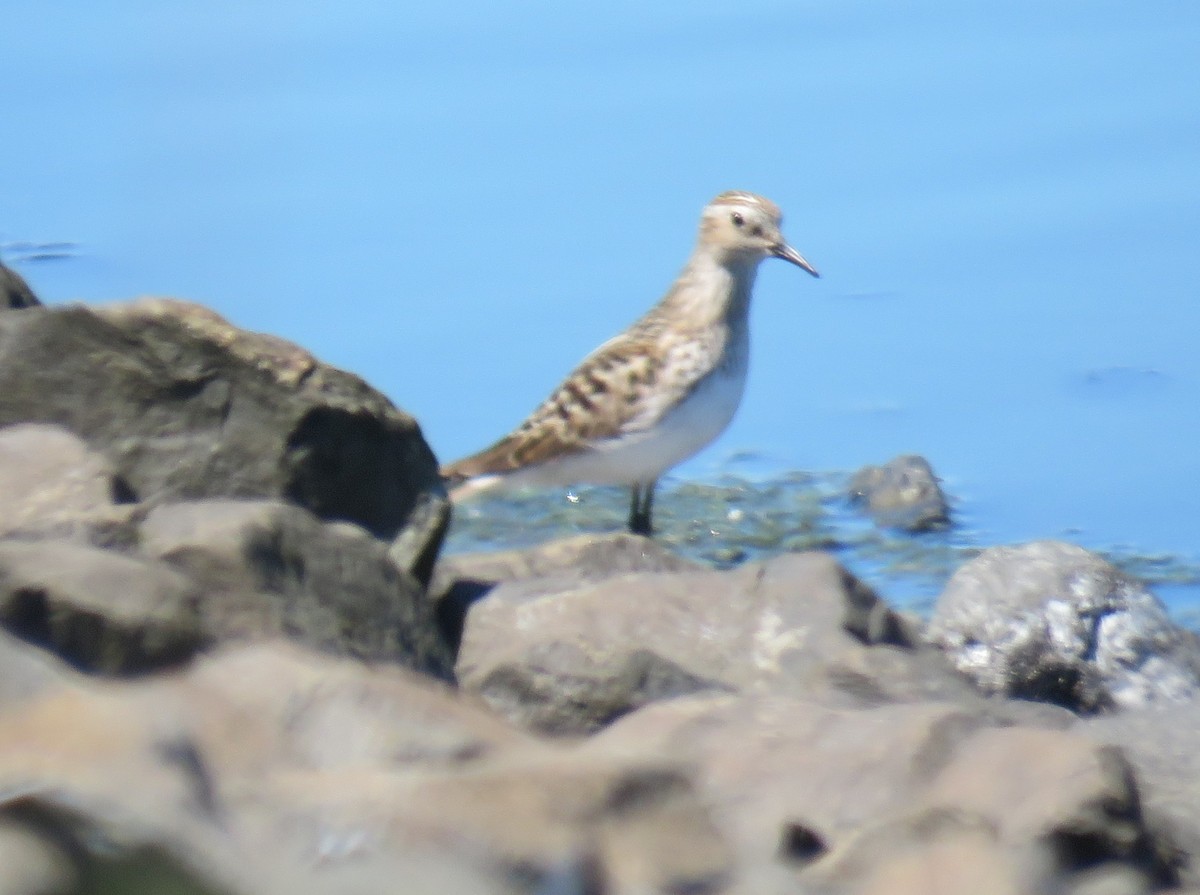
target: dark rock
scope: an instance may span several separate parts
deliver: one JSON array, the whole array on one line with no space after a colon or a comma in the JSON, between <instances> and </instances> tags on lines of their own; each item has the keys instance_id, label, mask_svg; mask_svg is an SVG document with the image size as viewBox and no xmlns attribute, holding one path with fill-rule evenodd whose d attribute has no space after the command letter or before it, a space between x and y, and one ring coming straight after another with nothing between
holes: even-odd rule
<instances>
[{"instance_id":1,"label":"dark rock","mask_svg":"<svg viewBox=\"0 0 1200 895\"><path fill-rule=\"evenodd\" d=\"M961 567L951 579L935 607L928 637L943 647L953 663L988 692L1052 702L1080 711L1185 700L1200 692L1200 648L1195 635L1173 624L1162 604L1141 583L1124 574L1096 555L1071 544L1048 541L1013 547L991 548Z\"/></svg>"},{"instance_id":2,"label":"dark rock","mask_svg":"<svg viewBox=\"0 0 1200 895\"><path fill-rule=\"evenodd\" d=\"M22 309L41 305L41 303L23 278L10 268L0 262L0 311L11 309Z\"/></svg>"},{"instance_id":3,"label":"dark rock","mask_svg":"<svg viewBox=\"0 0 1200 895\"><path fill-rule=\"evenodd\" d=\"M30 421L57 423L80 435L90 447L108 456L137 499L158 501L213 497L283 497L307 507L323 519L355 521L380 538L393 539L415 518L422 530L408 530L396 554L417 575L429 573L446 524L448 506L435 461L415 422L355 376L321 364L300 348L277 338L238 330L204 307L159 299L146 299L93 311L79 306L34 309L0 317L0 425Z\"/></svg>"},{"instance_id":4,"label":"dark rock","mask_svg":"<svg viewBox=\"0 0 1200 895\"><path fill-rule=\"evenodd\" d=\"M57 541L0 543L0 623L10 633L34 645L48 648L81 670L108 673L135 673L177 665L190 658L203 642L197 609L200 595L188 579L163 565L74 543Z\"/></svg>"},{"instance_id":5,"label":"dark rock","mask_svg":"<svg viewBox=\"0 0 1200 895\"><path fill-rule=\"evenodd\" d=\"M919 455L906 455L895 458L882 466L867 466L859 470L851 479L848 488L852 500L864 504L877 525L917 532L944 527L949 523L948 505L938 479L928 461Z\"/></svg>"},{"instance_id":6,"label":"dark rock","mask_svg":"<svg viewBox=\"0 0 1200 895\"><path fill-rule=\"evenodd\" d=\"M391 563L386 545L349 523L323 523L306 509L277 501L199 500L159 506L150 511L140 529L143 553L164 561L196 583L205 595L199 607L202 628L210 641L288 637L334 653L395 662L444 678L450 678L453 658L438 629L433 610L417 580Z\"/></svg>"},{"instance_id":7,"label":"dark rock","mask_svg":"<svg viewBox=\"0 0 1200 895\"><path fill-rule=\"evenodd\" d=\"M550 586L553 578L503 583L471 607L457 665L459 680L515 722L552 733L588 733L651 700L702 690L801 689L840 704L873 704L898 699L975 698L970 687L955 675L936 651L915 648L916 637L906 622L827 555L808 552L726 572L698 571L621 575L596 582Z\"/></svg>"}]
</instances>

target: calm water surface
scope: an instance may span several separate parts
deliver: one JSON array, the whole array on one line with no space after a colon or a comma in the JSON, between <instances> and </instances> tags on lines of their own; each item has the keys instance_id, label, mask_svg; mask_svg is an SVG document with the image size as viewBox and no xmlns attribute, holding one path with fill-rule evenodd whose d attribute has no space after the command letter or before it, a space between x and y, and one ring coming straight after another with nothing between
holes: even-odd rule
<instances>
[{"instance_id":1,"label":"calm water surface","mask_svg":"<svg viewBox=\"0 0 1200 895\"><path fill-rule=\"evenodd\" d=\"M752 450L760 480L792 470L844 470L906 452L924 453L944 478L970 541L982 545L1063 536L1088 546L1196 564L1200 409L1200 5L1177 3L788 2L455 4L220 2L198 5L102 0L85 5L10 4L5 8L4 140L0 142L0 245L49 302L167 293L206 302L240 325L281 334L362 375L415 415L443 459L474 450L515 424L583 354L640 314L670 282L689 251L699 207L723 188L759 190L785 208L788 238L823 271L817 282L782 264L764 264L754 306L754 369L738 420L714 447L677 471L682 480L715 480L733 452ZM1200 606L1200 588L1187 584L1161 590L1182 613Z\"/></svg>"}]
</instances>

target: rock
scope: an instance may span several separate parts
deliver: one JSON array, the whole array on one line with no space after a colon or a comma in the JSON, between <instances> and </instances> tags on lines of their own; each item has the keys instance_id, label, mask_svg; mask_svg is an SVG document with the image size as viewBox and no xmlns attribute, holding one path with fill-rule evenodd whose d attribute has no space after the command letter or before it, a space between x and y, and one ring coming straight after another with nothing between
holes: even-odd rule
<instances>
[{"instance_id":1,"label":"rock","mask_svg":"<svg viewBox=\"0 0 1200 895\"><path fill-rule=\"evenodd\" d=\"M961 567L950 580L935 607L929 631L930 639L944 648L953 663L988 692L1053 702L1080 711L1185 700L1200 692L1200 648L1195 635L1172 624L1163 605L1145 587L1091 552L1063 542L1043 541L1016 547L991 548Z\"/></svg>"},{"instance_id":2,"label":"rock","mask_svg":"<svg viewBox=\"0 0 1200 895\"><path fill-rule=\"evenodd\" d=\"M22 309L41 305L41 303L23 278L10 268L0 262L0 311Z\"/></svg>"},{"instance_id":3,"label":"rock","mask_svg":"<svg viewBox=\"0 0 1200 895\"><path fill-rule=\"evenodd\" d=\"M73 670L51 653L32 645L9 633L0 626L0 714L11 707L32 699L41 697L49 690L75 678ZM0 734L2 734L2 722L0 722Z\"/></svg>"},{"instance_id":4,"label":"rock","mask_svg":"<svg viewBox=\"0 0 1200 895\"><path fill-rule=\"evenodd\" d=\"M949 811L964 811L989 818L995 823L1001 839L1017 844L1041 841L1051 847L1059 864L1068 870L1086 869L1102 858L1144 864L1154 863L1155 857L1141 811L1137 789L1128 763L1119 749L1099 745L1074 733L1013 727L980 730L944 765L921 799L926 806Z\"/></svg>"},{"instance_id":5,"label":"rock","mask_svg":"<svg viewBox=\"0 0 1200 895\"><path fill-rule=\"evenodd\" d=\"M109 673L135 673L176 665L190 658L203 642L198 613L199 593L188 579L162 565L70 542L44 541L34 543L0 542L0 624L11 633L32 644L48 648L81 670Z\"/></svg>"},{"instance_id":6,"label":"rock","mask_svg":"<svg viewBox=\"0 0 1200 895\"><path fill-rule=\"evenodd\" d=\"M30 817L15 818L11 811L0 813L0 890L17 895L49 895L79 891L81 878L71 851L61 846L61 839L47 834L43 824L32 822Z\"/></svg>"},{"instance_id":7,"label":"rock","mask_svg":"<svg viewBox=\"0 0 1200 895\"><path fill-rule=\"evenodd\" d=\"M850 845L817 874L826 888L866 895L928 895L931 891L980 895L1022 895L1049 890L1038 854L1014 855L1004 849L993 826L981 817L969 814L932 811L915 814L875 826L854 839Z\"/></svg>"},{"instance_id":8,"label":"rock","mask_svg":"<svg viewBox=\"0 0 1200 895\"><path fill-rule=\"evenodd\" d=\"M906 455L895 458L882 466L865 466L851 478L848 489L852 501L864 504L877 525L917 532L944 527L949 524L949 511L945 496L929 462L919 455Z\"/></svg>"},{"instance_id":9,"label":"rock","mask_svg":"<svg viewBox=\"0 0 1200 895\"><path fill-rule=\"evenodd\" d=\"M197 500L182 503L113 504L127 492L108 461L62 427L23 423L0 430L0 537L9 536L10 548L0 539L0 618L18 635L58 652L79 668L110 673L142 671L183 661L201 647L232 638L291 637L334 652L395 661L449 678L453 660L419 582L394 561L391 547L350 523L323 523L303 508L276 501ZM93 546L118 549L120 556Z\"/></svg>"},{"instance_id":10,"label":"rock","mask_svg":"<svg viewBox=\"0 0 1200 895\"><path fill-rule=\"evenodd\" d=\"M817 693L832 701L857 705L916 698L972 698L971 688L951 672L936 651L915 649L915 632L874 594L823 553L793 554L726 572L712 570L621 575L597 582L549 587L546 579L502 583L471 607L457 665L459 681L513 721L546 733L587 733L648 702L702 690L735 691L781 690Z\"/></svg>"},{"instance_id":11,"label":"rock","mask_svg":"<svg viewBox=\"0 0 1200 895\"><path fill-rule=\"evenodd\" d=\"M241 331L200 306L160 299L145 299L94 311L78 306L33 308L18 314L0 315L0 424L43 422L64 425L109 459L136 499L156 502L206 497L285 498L306 507L323 519L354 521L379 538L394 539L413 520L422 530L407 530L392 558L427 581L448 517L448 505L433 456L414 421L354 375L321 364L303 350L278 338Z\"/></svg>"},{"instance_id":12,"label":"rock","mask_svg":"<svg viewBox=\"0 0 1200 895\"><path fill-rule=\"evenodd\" d=\"M627 755L638 750L672 756L695 767L699 787L712 805L715 819L735 850L738 866L760 875L745 891L795 891L798 882L815 891L915 891L916 859L964 881L1001 867L1009 869L982 890L1002 893L1044 890L1033 883L1046 877L1064 880L1106 862L1131 868L1163 885L1172 881L1170 869L1161 862L1157 836L1141 815L1135 781L1119 751L1068 730L1014 724L1006 702L960 706L943 703L911 703L852 709L832 708L794 697L698 695L646 706L616 722L580 747L591 753ZM781 852L781 842L796 841L797 831L816 848L796 861ZM793 878L788 887L763 868L782 857L788 860Z\"/></svg>"},{"instance_id":13,"label":"rock","mask_svg":"<svg viewBox=\"0 0 1200 895\"><path fill-rule=\"evenodd\" d=\"M1119 747L1134 769L1147 822L1169 846L1169 853L1162 856L1162 860L1177 865L1184 884L1200 891L1200 700L1194 699L1180 705L1158 705L1081 719L1074 729L1080 734L1102 744Z\"/></svg>"},{"instance_id":14,"label":"rock","mask_svg":"<svg viewBox=\"0 0 1200 895\"><path fill-rule=\"evenodd\" d=\"M703 566L685 559L649 539L622 532L605 535L585 535L553 541L528 549L446 556L439 561L429 590L438 607L439 619L447 640L458 650L468 609L499 583L519 580L528 594L536 588L548 593L587 583L594 583L625 573L700 570Z\"/></svg>"},{"instance_id":15,"label":"rock","mask_svg":"<svg viewBox=\"0 0 1200 895\"><path fill-rule=\"evenodd\" d=\"M413 673L321 657L287 644L262 644L205 658L181 674L129 683L69 687L23 705L6 717L0 742L0 804L53 817L85 869L116 856L165 855L175 880L197 876L204 891L303 892L388 891L490 893L717 891L731 872L730 857L686 773L670 761L613 757L595 758L541 744L503 724L481 707ZM0 889L11 870L0 866Z\"/></svg>"},{"instance_id":16,"label":"rock","mask_svg":"<svg viewBox=\"0 0 1200 895\"><path fill-rule=\"evenodd\" d=\"M60 426L37 424L20 424L0 428L0 538L15 537L22 539L55 538L78 540L103 547L119 543L132 544L135 538L130 524L133 514L126 503L130 489L118 476L107 458L89 449L81 439Z\"/></svg>"},{"instance_id":17,"label":"rock","mask_svg":"<svg viewBox=\"0 0 1200 895\"><path fill-rule=\"evenodd\" d=\"M276 501L213 500L163 504L151 510L140 527L141 551L187 576L205 595L199 606L202 629L210 642L285 636L337 654L395 662L443 678L451 677L453 658L437 627L434 611L417 580L391 563L386 545L349 523L323 523L306 509Z\"/></svg>"},{"instance_id":18,"label":"rock","mask_svg":"<svg viewBox=\"0 0 1200 895\"><path fill-rule=\"evenodd\" d=\"M839 848L857 830L882 818L910 810L923 787L974 732L998 721L982 709L967 710L947 703L908 703L861 709L832 708L789 696L699 695L645 706L590 739L588 749L621 752L637 748L672 755L695 765L732 841L740 847L744 861L752 864L776 853L782 832L798 823L831 851Z\"/></svg>"}]
</instances>

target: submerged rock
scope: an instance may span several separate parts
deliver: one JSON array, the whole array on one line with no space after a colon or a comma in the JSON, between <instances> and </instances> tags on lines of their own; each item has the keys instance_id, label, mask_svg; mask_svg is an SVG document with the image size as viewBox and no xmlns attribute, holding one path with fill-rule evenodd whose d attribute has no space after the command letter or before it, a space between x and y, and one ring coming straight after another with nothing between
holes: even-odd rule
<instances>
[{"instance_id":1,"label":"submerged rock","mask_svg":"<svg viewBox=\"0 0 1200 895\"><path fill-rule=\"evenodd\" d=\"M945 496L929 462L923 457L916 455L906 455L895 458L882 466L868 466L861 469L851 478L848 488L852 501L864 504L877 525L917 532L943 527L949 524L949 511Z\"/></svg>"}]
</instances>

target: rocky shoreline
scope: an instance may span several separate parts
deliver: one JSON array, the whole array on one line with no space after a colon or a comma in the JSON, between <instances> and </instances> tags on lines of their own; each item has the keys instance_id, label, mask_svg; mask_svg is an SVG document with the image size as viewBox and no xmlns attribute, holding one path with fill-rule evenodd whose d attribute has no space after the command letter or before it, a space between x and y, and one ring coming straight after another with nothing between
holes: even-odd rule
<instances>
[{"instance_id":1,"label":"rocky shoreline","mask_svg":"<svg viewBox=\"0 0 1200 895\"><path fill-rule=\"evenodd\" d=\"M450 507L417 423L364 382L275 337L243 332L200 306L154 298L99 308L39 305L7 279L0 317L0 892L403 892L563 895L829 892L1130 893L1200 891L1200 637L1174 623L1146 586L1089 551L1056 541L989 549L959 565L927 620L894 608L822 549L800 549L717 568L663 544L621 533L575 535L516 550L444 554ZM860 479L862 489L898 481L924 501L918 525L937 525L938 502L925 485L884 470ZM880 497L878 509L894 520L896 503Z\"/></svg>"}]
</instances>

